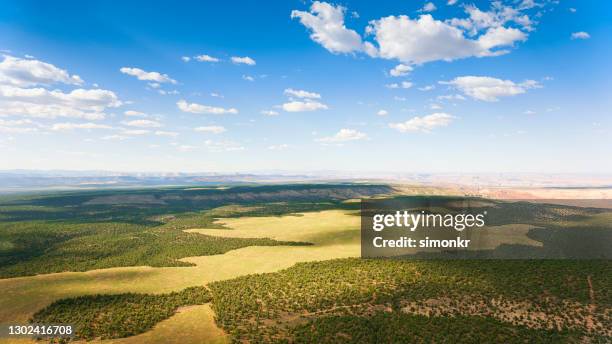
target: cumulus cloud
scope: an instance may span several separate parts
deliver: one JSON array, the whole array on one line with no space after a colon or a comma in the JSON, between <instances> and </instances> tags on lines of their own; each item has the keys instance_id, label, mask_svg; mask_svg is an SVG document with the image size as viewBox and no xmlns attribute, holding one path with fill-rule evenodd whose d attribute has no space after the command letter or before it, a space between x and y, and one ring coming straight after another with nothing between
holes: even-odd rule
<instances>
[{"instance_id":1,"label":"cumulus cloud","mask_svg":"<svg viewBox=\"0 0 612 344\"><path fill-rule=\"evenodd\" d=\"M537 81L531 80L527 80L521 83L516 83L510 80L504 80L491 77L481 76L462 76L449 81L441 81L440 83L452 86L466 95L479 100L491 102L498 101L500 97L507 97L525 93L529 89L538 88L542 87Z\"/></svg>"},{"instance_id":2,"label":"cumulus cloud","mask_svg":"<svg viewBox=\"0 0 612 344\"><path fill-rule=\"evenodd\" d=\"M129 111L125 111L124 113L126 116L137 117L148 117L148 115L142 112L131 110L127 110Z\"/></svg>"},{"instance_id":3,"label":"cumulus cloud","mask_svg":"<svg viewBox=\"0 0 612 344\"><path fill-rule=\"evenodd\" d=\"M50 130L57 131L65 131L77 129L85 129L89 130L94 129L113 129L113 127L107 125L89 122L87 123L57 123L52 126Z\"/></svg>"},{"instance_id":4,"label":"cumulus cloud","mask_svg":"<svg viewBox=\"0 0 612 344\"><path fill-rule=\"evenodd\" d=\"M319 142L328 143L340 143L350 141L360 140L368 138L366 134L353 129L349 129L343 128L336 133L332 136L316 139L315 141Z\"/></svg>"},{"instance_id":5,"label":"cumulus cloud","mask_svg":"<svg viewBox=\"0 0 612 344\"><path fill-rule=\"evenodd\" d=\"M36 132L39 130L36 126L42 126L28 119L8 120L0 119L0 132L4 133L15 134L20 134Z\"/></svg>"},{"instance_id":6,"label":"cumulus cloud","mask_svg":"<svg viewBox=\"0 0 612 344\"><path fill-rule=\"evenodd\" d=\"M206 140L205 145L209 151L214 152L222 152L241 151L246 149L243 146L238 143L231 141L220 141Z\"/></svg>"},{"instance_id":7,"label":"cumulus cloud","mask_svg":"<svg viewBox=\"0 0 612 344\"><path fill-rule=\"evenodd\" d=\"M282 104L283 110L287 112L304 112L320 110L324 110L328 109L328 106L322 103L315 101L293 101Z\"/></svg>"},{"instance_id":8,"label":"cumulus cloud","mask_svg":"<svg viewBox=\"0 0 612 344\"><path fill-rule=\"evenodd\" d=\"M436 97L437 100L465 100L466 98L459 94L453 94L451 95L441 95Z\"/></svg>"},{"instance_id":9,"label":"cumulus cloud","mask_svg":"<svg viewBox=\"0 0 612 344\"><path fill-rule=\"evenodd\" d=\"M171 131L162 131L158 130L153 133L157 136L173 137L177 137L179 134L179 133Z\"/></svg>"},{"instance_id":10,"label":"cumulus cloud","mask_svg":"<svg viewBox=\"0 0 612 344\"><path fill-rule=\"evenodd\" d=\"M390 75L396 77L404 76L410 73L413 69L413 67L403 64L398 64L398 65L389 71Z\"/></svg>"},{"instance_id":11,"label":"cumulus cloud","mask_svg":"<svg viewBox=\"0 0 612 344\"><path fill-rule=\"evenodd\" d=\"M502 46L510 46L519 41L524 41L527 39L527 35L521 31L515 28L496 27L488 29L486 33L480 36L478 40L479 45L486 50Z\"/></svg>"},{"instance_id":12,"label":"cumulus cloud","mask_svg":"<svg viewBox=\"0 0 612 344\"><path fill-rule=\"evenodd\" d=\"M246 56L245 57L241 57L233 56L232 58L231 56L231 61L236 64L244 64L249 65L251 66L256 64L256 61L250 57Z\"/></svg>"},{"instance_id":13,"label":"cumulus cloud","mask_svg":"<svg viewBox=\"0 0 612 344\"><path fill-rule=\"evenodd\" d=\"M200 62L218 62L221 60L219 59L206 54L202 54L202 55L195 56L195 59Z\"/></svg>"},{"instance_id":14,"label":"cumulus cloud","mask_svg":"<svg viewBox=\"0 0 612 344\"><path fill-rule=\"evenodd\" d=\"M219 134L227 131L226 130L223 126L202 126L200 127L196 127L194 130L198 132L210 133L215 134Z\"/></svg>"},{"instance_id":15,"label":"cumulus cloud","mask_svg":"<svg viewBox=\"0 0 612 344\"><path fill-rule=\"evenodd\" d=\"M284 150L289 148L289 145L287 144L279 144L277 145L272 145L268 146L268 149L271 150Z\"/></svg>"},{"instance_id":16,"label":"cumulus cloud","mask_svg":"<svg viewBox=\"0 0 612 344\"><path fill-rule=\"evenodd\" d=\"M230 108L228 109L220 107L216 107L194 103L189 103L184 100L179 100L177 103L178 108L182 111L191 113L200 114L237 114L238 110L234 108Z\"/></svg>"},{"instance_id":17,"label":"cumulus cloud","mask_svg":"<svg viewBox=\"0 0 612 344\"><path fill-rule=\"evenodd\" d=\"M68 117L95 120L103 119L107 115L103 112L108 108L118 107L122 104L114 92L100 89L77 89L67 92L58 89L50 90L40 86L48 86L58 83L73 85L79 85L83 83L81 78L55 66L49 63L33 59L22 59L9 56L5 56L0 65L0 116L20 116L52 119L59 117ZM55 128L64 128L61 123ZM82 124L84 129L88 124Z\"/></svg>"},{"instance_id":18,"label":"cumulus cloud","mask_svg":"<svg viewBox=\"0 0 612 344\"><path fill-rule=\"evenodd\" d=\"M122 67L119 72L135 77L139 80L146 81L152 81L160 83L170 83L175 84L178 82L171 78L166 74L162 74L158 72L148 72L143 70L139 68L129 67Z\"/></svg>"},{"instance_id":19,"label":"cumulus cloud","mask_svg":"<svg viewBox=\"0 0 612 344\"><path fill-rule=\"evenodd\" d=\"M144 135L150 133L150 130L142 129L124 129L122 132L122 134L129 135Z\"/></svg>"},{"instance_id":20,"label":"cumulus cloud","mask_svg":"<svg viewBox=\"0 0 612 344\"><path fill-rule=\"evenodd\" d=\"M38 131L38 128L32 127L18 127L6 126L0 125L0 132L4 133L13 134L20 134L36 132Z\"/></svg>"},{"instance_id":21,"label":"cumulus cloud","mask_svg":"<svg viewBox=\"0 0 612 344\"><path fill-rule=\"evenodd\" d=\"M191 57L187 56L183 56L182 55L181 60L185 62L189 62L191 59Z\"/></svg>"},{"instance_id":22,"label":"cumulus cloud","mask_svg":"<svg viewBox=\"0 0 612 344\"><path fill-rule=\"evenodd\" d=\"M43 88L23 88L5 85L0 85L0 115L19 115L28 117L49 118L65 117L82 118L92 120L103 119L105 116L104 112L106 108L112 108L120 106L121 102L113 91L98 89L76 89L66 93L59 90L50 91Z\"/></svg>"},{"instance_id":23,"label":"cumulus cloud","mask_svg":"<svg viewBox=\"0 0 612 344\"><path fill-rule=\"evenodd\" d=\"M450 24L434 19L430 14L422 15L417 19L412 19L407 16L391 16L371 21L367 31L374 35L379 46L378 51L378 56L388 59L396 59L408 64L420 64L433 61L442 60L449 61L474 56L478 57L499 55L508 51L493 51L492 49L511 45L516 41L526 39L526 35L518 30L514 29L493 29L476 39L466 38L462 30Z\"/></svg>"},{"instance_id":24,"label":"cumulus cloud","mask_svg":"<svg viewBox=\"0 0 612 344\"><path fill-rule=\"evenodd\" d=\"M284 94L288 96L299 98L301 98L320 99L321 95L317 93L305 91L303 90L295 90L291 88L289 88L284 90Z\"/></svg>"},{"instance_id":25,"label":"cumulus cloud","mask_svg":"<svg viewBox=\"0 0 612 344\"><path fill-rule=\"evenodd\" d=\"M434 113L429 115L421 117L415 117L408 120L404 122L396 123L390 123L389 127L397 130L403 133L412 132L423 132L427 133L437 127L444 127L451 123L454 117L449 114L445 113Z\"/></svg>"},{"instance_id":26,"label":"cumulus cloud","mask_svg":"<svg viewBox=\"0 0 612 344\"><path fill-rule=\"evenodd\" d=\"M384 116L388 115L388 111L383 109L382 109L378 111L377 114L379 116Z\"/></svg>"},{"instance_id":27,"label":"cumulus cloud","mask_svg":"<svg viewBox=\"0 0 612 344\"><path fill-rule=\"evenodd\" d=\"M591 35L586 32L582 31L580 32L575 32L571 34L571 38L572 40L581 39L589 39Z\"/></svg>"},{"instance_id":28,"label":"cumulus cloud","mask_svg":"<svg viewBox=\"0 0 612 344\"><path fill-rule=\"evenodd\" d=\"M139 120L123 121L122 124L129 126L136 127L151 128L162 127L161 123L151 120L141 119Z\"/></svg>"},{"instance_id":29,"label":"cumulus cloud","mask_svg":"<svg viewBox=\"0 0 612 344\"><path fill-rule=\"evenodd\" d=\"M74 85L80 85L84 81L77 75L71 75L65 70L48 63L33 59L25 59L4 55L4 59L0 64L0 84L9 85L20 87L29 87L39 85L49 85L59 83Z\"/></svg>"},{"instance_id":30,"label":"cumulus cloud","mask_svg":"<svg viewBox=\"0 0 612 344\"><path fill-rule=\"evenodd\" d=\"M359 51L372 52L376 50L368 43L363 43L359 34L355 31L347 28L344 22L345 8L339 5L335 6L325 2L316 1L312 3L309 12L305 11L293 10L291 13L291 19L298 18L301 23L311 31L310 38L321 45L329 51L333 53L350 53Z\"/></svg>"},{"instance_id":31,"label":"cumulus cloud","mask_svg":"<svg viewBox=\"0 0 612 344\"><path fill-rule=\"evenodd\" d=\"M436 10L437 8L433 2L428 2L424 4L424 5L420 11L423 12L432 12Z\"/></svg>"},{"instance_id":32,"label":"cumulus cloud","mask_svg":"<svg viewBox=\"0 0 612 344\"><path fill-rule=\"evenodd\" d=\"M276 111L272 110L262 110L260 113L267 116L276 116L280 114Z\"/></svg>"},{"instance_id":33,"label":"cumulus cloud","mask_svg":"<svg viewBox=\"0 0 612 344\"><path fill-rule=\"evenodd\" d=\"M412 87L413 85L413 83L408 81L403 81L400 83L393 83L385 85L385 87L392 89L400 89L398 88L408 89Z\"/></svg>"},{"instance_id":34,"label":"cumulus cloud","mask_svg":"<svg viewBox=\"0 0 612 344\"><path fill-rule=\"evenodd\" d=\"M177 148L179 151L184 152L188 152L193 150L197 147L190 145L178 145Z\"/></svg>"},{"instance_id":35,"label":"cumulus cloud","mask_svg":"<svg viewBox=\"0 0 612 344\"><path fill-rule=\"evenodd\" d=\"M366 41L355 31L346 27L344 22L345 8L317 1L312 4L309 12L296 10L292 11L291 17L297 19L312 32L310 38L333 53L341 53L364 52L373 57L398 60L405 66L441 60L448 61L471 57L498 56L509 52L508 48L519 42L527 39L527 34L523 31L531 31L533 23L528 16L516 8L505 5L498 1L493 2L490 11L483 11L472 5L463 6L468 18L453 18L443 21L434 19L431 14L424 14L414 19L405 15L389 16L370 21L366 29L366 37L372 37L376 44ZM429 1L423 8L425 12L435 10L435 5ZM395 71L398 76L406 72ZM450 6L457 1L449 1Z\"/></svg>"}]
</instances>

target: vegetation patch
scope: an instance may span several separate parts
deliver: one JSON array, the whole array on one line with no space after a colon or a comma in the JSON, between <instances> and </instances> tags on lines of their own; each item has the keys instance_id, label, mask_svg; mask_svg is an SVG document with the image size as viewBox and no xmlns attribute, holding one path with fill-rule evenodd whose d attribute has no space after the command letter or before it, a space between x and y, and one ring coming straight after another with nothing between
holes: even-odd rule
<instances>
[{"instance_id":1,"label":"vegetation patch","mask_svg":"<svg viewBox=\"0 0 612 344\"><path fill-rule=\"evenodd\" d=\"M369 317L349 315L322 317L291 329L290 334L292 343L352 343L356 344L381 343L515 343L579 343L581 337L578 332L565 330L561 331L531 329L523 326L515 326L488 318L460 316L452 317L430 317L392 312L378 312Z\"/></svg>"},{"instance_id":2,"label":"vegetation patch","mask_svg":"<svg viewBox=\"0 0 612 344\"><path fill-rule=\"evenodd\" d=\"M75 329L75 338L91 340L95 338L106 339L128 337L150 330L157 323L174 315L179 307L190 305L200 305L210 302L210 292L205 287L191 287L178 292L157 295L128 293L124 294L83 296L56 301L33 316L30 322L51 324L55 323L72 324Z\"/></svg>"},{"instance_id":3,"label":"vegetation patch","mask_svg":"<svg viewBox=\"0 0 612 344\"><path fill-rule=\"evenodd\" d=\"M470 299L489 300L507 299L527 307L525 311L546 313L549 317L542 319L562 319L560 322L541 323L538 327L523 326L535 330L579 333L590 338L612 339L606 331L612 326L612 294L608 288L612 283L612 264L608 261L440 261L339 259L324 262L302 263L278 273L254 275L214 283L210 285L213 296L213 306L219 325L232 335L235 341L272 342L295 339L291 329L322 316L345 315L360 317L371 315L373 311L383 310L415 316L420 314L418 309L411 310L407 305L428 300L446 298L454 300ZM484 314L491 321L503 321L511 327L530 323L512 319ZM589 327L589 318L600 322L602 327ZM448 317L465 316L460 311L452 314L441 314ZM591 299L589 278L597 296ZM575 305L580 305L583 312L575 312ZM491 309L485 302L481 307ZM498 306L497 311L501 312L505 309Z\"/></svg>"}]
</instances>

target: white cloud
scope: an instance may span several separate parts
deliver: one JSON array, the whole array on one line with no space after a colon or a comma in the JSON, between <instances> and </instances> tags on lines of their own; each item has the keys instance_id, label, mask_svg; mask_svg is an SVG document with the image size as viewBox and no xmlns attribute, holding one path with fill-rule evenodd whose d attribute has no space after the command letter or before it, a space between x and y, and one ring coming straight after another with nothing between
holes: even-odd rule
<instances>
[{"instance_id":1,"label":"white cloud","mask_svg":"<svg viewBox=\"0 0 612 344\"><path fill-rule=\"evenodd\" d=\"M324 110L328 109L328 106L319 102L313 101L293 101L282 104L283 110L287 112L303 112L320 110Z\"/></svg>"},{"instance_id":2,"label":"white cloud","mask_svg":"<svg viewBox=\"0 0 612 344\"><path fill-rule=\"evenodd\" d=\"M193 150L197 147L190 145L181 145L177 146L177 149L182 152L188 152Z\"/></svg>"},{"instance_id":3,"label":"white cloud","mask_svg":"<svg viewBox=\"0 0 612 344\"><path fill-rule=\"evenodd\" d=\"M129 130L124 129L122 132L122 134L129 135L144 135L150 133L150 131L148 130L143 129Z\"/></svg>"},{"instance_id":4,"label":"white cloud","mask_svg":"<svg viewBox=\"0 0 612 344\"><path fill-rule=\"evenodd\" d=\"M112 127L107 125L95 123L87 122L89 123L58 123L54 124L51 128L51 130L56 131L64 131L78 129L85 129L89 130L94 129L113 129Z\"/></svg>"},{"instance_id":5,"label":"white cloud","mask_svg":"<svg viewBox=\"0 0 612 344\"><path fill-rule=\"evenodd\" d=\"M231 141L219 141L207 140L206 139L205 144L208 150L212 152L221 152L240 151L245 150L245 148L239 144L235 142Z\"/></svg>"},{"instance_id":6,"label":"white cloud","mask_svg":"<svg viewBox=\"0 0 612 344\"><path fill-rule=\"evenodd\" d=\"M397 66L390 70L390 75L395 77L404 76L408 74L412 71L413 71L413 67L403 64L398 64Z\"/></svg>"},{"instance_id":7,"label":"white cloud","mask_svg":"<svg viewBox=\"0 0 612 344\"><path fill-rule=\"evenodd\" d=\"M277 145L272 145L268 146L268 149L271 150L284 150L289 148L289 145L287 144L279 144Z\"/></svg>"},{"instance_id":8,"label":"white cloud","mask_svg":"<svg viewBox=\"0 0 612 344\"><path fill-rule=\"evenodd\" d=\"M220 59L213 57L209 55L204 54L202 55L195 56L195 58L197 61L204 62L219 62L220 60Z\"/></svg>"},{"instance_id":9,"label":"white cloud","mask_svg":"<svg viewBox=\"0 0 612 344\"><path fill-rule=\"evenodd\" d=\"M210 96L220 98L224 98L224 96L220 94L215 92L211 92L210 95Z\"/></svg>"},{"instance_id":10,"label":"white cloud","mask_svg":"<svg viewBox=\"0 0 612 344\"><path fill-rule=\"evenodd\" d=\"M248 81L252 82L255 81L254 77L247 75L242 75L242 79Z\"/></svg>"},{"instance_id":11,"label":"white cloud","mask_svg":"<svg viewBox=\"0 0 612 344\"><path fill-rule=\"evenodd\" d=\"M0 119L0 125L5 126L17 126L29 124L33 124L35 123L28 119L10 120L5 120L1 118Z\"/></svg>"},{"instance_id":12,"label":"white cloud","mask_svg":"<svg viewBox=\"0 0 612 344\"><path fill-rule=\"evenodd\" d=\"M571 34L571 38L572 40L579 39L589 39L590 37L590 35L586 32L583 31L579 32L575 32Z\"/></svg>"},{"instance_id":13,"label":"white cloud","mask_svg":"<svg viewBox=\"0 0 612 344\"><path fill-rule=\"evenodd\" d=\"M436 98L439 100L466 100L464 99L466 98L459 94L455 94L451 95L441 95Z\"/></svg>"},{"instance_id":14,"label":"white cloud","mask_svg":"<svg viewBox=\"0 0 612 344\"><path fill-rule=\"evenodd\" d=\"M434 113L429 115L421 117L415 117L410 119L405 122L397 123L390 123L389 127L397 130L403 133L410 132L423 132L427 133L437 127L444 127L451 123L454 117L446 113Z\"/></svg>"},{"instance_id":15,"label":"white cloud","mask_svg":"<svg viewBox=\"0 0 612 344\"><path fill-rule=\"evenodd\" d=\"M396 89L400 88L407 89L411 88L413 85L413 83L408 81L403 81L400 83L396 83L386 84L385 87L392 89Z\"/></svg>"},{"instance_id":16,"label":"white cloud","mask_svg":"<svg viewBox=\"0 0 612 344\"><path fill-rule=\"evenodd\" d=\"M429 105L429 108L432 110L441 110L442 108L442 106L438 104L434 103L433 103Z\"/></svg>"},{"instance_id":17,"label":"white cloud","mask_svg":"<svg viewBox=\"0 0 612 344\"><path fill-rule=\"evenodd\" d=\"M483 11L473 5L464 6L465 12L470 16L466 19L461 19L453 18L447 21L449 24L466 29L470 35L475 35L480 31L503 26L510 22L513 22L519 25L524 29L531 32L533 24L528 15L523 14L518 10L509 6L504 5L498 1L493 1L489 11Z\"/></svg>"},{"instance_id":18,"label":"white cloud","mask_svg":"<svg viewBox=\"0 0 612 344\"><path fill-rule=\"evenodd\" d=\"M485 34L481 35L478 40L478 42L482 48L486 49L490 49L501 46L510 46L514 44L514 42L523 41L527 40L527 35L521 31L515 28L495 27L487 30Z\"/></svg>"},{"instance_id":19,"label":"white cloud","mask_svg":"<svg viewBox=\"0 0 612 344\"><path fill-rule=\"evenodd\" d=\"M529 17L518 9L505 5L500 1L493 1L489 11L483 11L472 5L463 6L468 18L454 18L444 21L436 20L428 13L413 19L405 15L385 17L370 21L366 29L366 36L371 36L378 46L365 40L355 31L347 28L344 22L345 8L318 1L312 4L309 12L296 10L292 11L291 17L296 18L311 31L311 39L320 44L332 53L343 53L364 52L370 56L398 60L407 66L440 60L449 61L471 57L498 56L509 52L508 48L518 42L527 40L527 35L524 31L533 31L533 23ZM435 6L431 1L424 5L423 11L435 11ZM510 23L518 25L523 30L505 25ZM457 1L448 1L449 6Z\"/></svg>"},{"instance_id":20,"label":"white cloud","mask_svg":"<svg viewBox=\"0 0 612 344\"><path fill-rule=\"evenodd\" d=\"M319 142L328 143L338 143L366 139L367 135L366 134L353 129L349 129L343 128L334 135L333 136L316 139L315 141Z\"/></svg>"},{"instance_id":21,"label":"white cloud","mask_svg":"<svg viewBox=\"0 0 612 344\"><path fill-rule=\"evenodd\" d=\"M128 139L129 137L123 135L119 135L115 134L114 135L110 135L104 136L100 139L105 140L109 140L122 141Z\"/></svg>"},{"instance_id":22,"label":"white cloud","mask_svg":"<svg viewBox=\"0 0 612 344\"><path fill-rule=\"evenodd\" d=\"M130 110L128 110L123 113L127 116L136 117L148 117L148 115L142 112Z\"/></svg>"},{"instance_id":23,"label":"white cloud","mask_svg":"<svg viewBox=\"0 0 612 344\"><path fill-rule=\"evenodd\" d=\"M21 134L26 133L37 132L39 128L31 127L20 127L8 126L0 125L0 132L4 133L13 134Z\"/></svg>"},{"instance_id":24,"label":"white cloud","mask_svg":"<svg viewBox=\"0 0 612 344\"><path fill-rule=\"evenodd\" d=\"M156 130L154 134L158 136L172 137L176 137L180 134L179 133L171 131L162 131L158 130L157 132Z\"/></svg>"},{"instance_id":25,"label":"white cloud","mask_svg":"<svg viewBox=\"0 0 612 344\"><path fill-rule=\"evenodd\" d=\"M139 80L148 81L152 81L160 83L169 83L176 84L177 82L166 74L162 74L158 72L147 72L143 70L138 68L128 67L122 67L119 72L135 77Z\"/></svg>"},{"instance_id":26,"label":"white cloud","mask_svg":"<svg viewBox=\"0 0 612 344\"><path fill-rule=\"evenodd\" d=\"M191 59L191 57L187 56L183 56L182 55L181 60L185 62L189 62Z\"/></svg>"},{"instance_id":27,"label":"white cloud","mask_svg":"<svg viewBox=\"0 0 612 344\"><path fill-rule=\"evenodd\" d=\"M0 115L19 115L28 117L49 118L65 117L82 118L92 120L103 119L105 116L104 112L106 108L119 107L121 103L113 91L98 89L76 89L66 93L59 90L50 91L43 88L22 88L10 86L4 86L0 85Z\"/></svg>"},{"instance_id":28,"label":"white cloud","mask_svg":"<svg viewBox=\"0 0 612 344\"><path fill-rule=\"evenodd\" d=\"M288 96L290 96L300 98L320 99L321 95L317 93L305 91L303 90L296 90L289 88L284 90L284 94Z\"/></svg>"},{"instance_id":29,"label":"white cloud","mask_svg":"<svg viewBox=\"0 0 612 344\"><path fill-rule=\"evenodd\" d=\"M250 57L247 56L243 57L239 57L233 56L232 58L231 56L231 61L236 64L244 64L249 65L251 66L256 64L256 61Z\"/></svg>"},{"instance_id":30,"label":"white cloud","mask_svg":"<svg viewBox=\"0 0 612 344\"><path fill-rule=\"evenodd\" d=\"M576 8L569 8L568 10L573 13L577 12Z\"/></svg>"},{"instance_id":31,"label":"white cloud","mask_svg":"<svg viewBox=\"0 0 612 344\"><path fill-rule=\"evenodd\" d=\"M423 12L432 12L436 10L437 8L433 2L426 2L423 7L420 11Z\"/></svg>"},{"instance_id":32,"label":"white cloud","mask_svg":"<svg viewBox=\"0 0 612 344\"><path fill-rule=\"evenodd\" d=\"M458 0L448 0L447 3L447 5L451 6L456 4Z\"/></svg>"},{"instance_id":33,"label":"white cloud","mask_svg":"<svg viewBox=\"0 0 612 344\"><path fill-rule=\"evenodd\" d=\"M227 131L226 130L223 126L200 126L202 127L198 127L194 128L195 131L200 132L216 134L219 134Z\"/></svg>"},{"instance_id":34,"label":"white cloud","mask_svg":"<svg viewBox=\"0 0 612 344\"><path fill-rule=\"evenodd\" d=\"M498 101L500 97L507 97L525 93L529 89L542 87L537 81L531 80L527 80L521 83L516 83L512 81L499 79L491 77L475 76L462 76L446 82L443 81L439 83L450 85L456 88L465 94L475 99L492 102L494 101Z\"/></svg>"},{"instance_id":35,"label":"white cloud","mask_svg":"<svg viewBox=\"0 0 612 344\"><path fill-rule=\"evenodd\" d=\"M165 90L160 90L162 89L158 90L158 93L162 95L176 95L180 94L180 92L176 90L167 91Z\"/></svg>"},{"instance_id":36,"label":"white cloud","mask_svg":"<svg viewBox=\"0 0 612 344\"><path fill-rule=\"evenodd\" d=\"M276 111L270 110L262 110L260 113L267 116L276 116L280 114Z\"/></svg>"},{"instance_id":37,"label":"white cloud","mask_svg":"<svg viewBox=\"0 0 612 344\"><path fill-rule=\"evenodd\" d=\"M521 10L530 9L536 7L542 7L543 5L537 3L533 0L524 0L519 4L518 9Z\"/></svg>"},{"instance_id":38,"label":"white cloud","mask_svg":"<svg viewBox=\"0 0 612 344\"><path fill-rule=\"evenodd\" d=\"M418 90L423 91L430 91L434 89L435 89L435 85L429 85L422 87L418 88Z\"/></svg>"},{"instance_id":39,"label":"white cloud","mask_svg":"<svg viewBox=\"0 0 612 344\"><path fill-rule=\"evenodd\" d=\"M178 107L181 111L199 114L237 114L238 110L234 108L225 109L227 108L216 107L194 103L189 103L184 100L181 100L176 103Z\"/></svg>"},{"instance_id":40,"label":"white cloud","mask_svg":"<svg viewBox=\"0 0 612 344\"><path fill-rule=\"evenodd\" d=\"M151 128L162 127L161 123L151 120L141 119L139 120L123 121L122 124L129 126L136 127Z\"/></svg>"},{"instance_id":41,"label":"white cloud","mask_svg":"<svg viewBox=\"0 0 612 344\"><path fill-rule=\"evenodd\" d=\"M377 114L379 116L384 116L388 115L388 111L383 109L382 109L378 111Z\"/></svg>"},{"instance_id":42,"label":"white cloud","mask_svg":"<svg viewBox=\"0 0 612 344\"><path fill-rule=\"evenodd\" d=\"M362 43L361 37L356 31L346 28L344 21L345 8L341 6L334 6L326 2L314 1L310 8L310 12L295 10L291 12L291 18L298 18L303 25L312 31L310 38L332 53L348 53L362 51L373 54L375 50L370 43Z\"/></svg>"},{"instance_id":43,"label":"white cloud","mask_svg":"<svg viewBox=\"0 0 612 344\"><path fill-rule=\"evenodd\" d=\"M25 59L4 55L4 59L0 64L0 84L10 85L20 87L26 87L38 85L49 85L57 83L61 83L73 85L80 85L84 81L77 75L71 75L65 70L59 68L51 64L37 60L31 59Z\"/></svg>"},{"instance_id":44,"label":"white cloud","mask_svg":"<svg viewBox=\"0 0 612 344\"><path fill-rule=\"evenodd\" d=\"M511 46L516 40L525 40L526 34L517 34L516 29L492 30L481 36L482 40L466 38L462 30L450 24L434 19L430 14L421 15L418 19L412 19L407 16L391 16L372 21L366 30L374 36L379 45L378 54L381 58L392 59L397 59L407 64L419 64L439 60L451 61L457 59L475 56L479 57L486 56L494 56L507 52L491 50L503 46Z\"/></svg>"}]
</instances>

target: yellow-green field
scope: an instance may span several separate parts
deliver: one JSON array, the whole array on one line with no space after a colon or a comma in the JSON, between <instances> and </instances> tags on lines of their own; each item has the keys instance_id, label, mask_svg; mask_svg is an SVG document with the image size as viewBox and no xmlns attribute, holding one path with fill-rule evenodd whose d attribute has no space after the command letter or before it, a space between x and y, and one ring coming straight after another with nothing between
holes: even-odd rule
<instances>
[{"instance_id":1,"label":"yellow-green field","mask_svg":"<svg viewBox=\"0 0 612 344\"><path fill-rule=\"evenodd\" d=\"M184 258L182 259L197 265L193 267L167 267L163 268L137 267L103 269L84 272L68 272L0 280L0 323L20 323L26 321L36 312L57 299L90 294L134 292L147 293L163 293L254 273L274 272L291 266L298 262L358 256L360 252L359 245L359 217L343 211L333 210L289 216L225 219L220 222L231 229L224 230L212 229L193 229L189 231L222 236L249 237L266 237L280 240L303 241L312 242L313 246L286 246L248 247L230 251L221 255ZM184 309L169 319L159 324L151 331L135 337L123 339L116 342L139 342L138 338L149 339L156 338L159 342L170 343L209 342L211 333L216 333L213 340L223 340L223 335L214 323L213 317L207 305ZM203 331L207 328L213 331Z\"/></svg>"}]
</instances>

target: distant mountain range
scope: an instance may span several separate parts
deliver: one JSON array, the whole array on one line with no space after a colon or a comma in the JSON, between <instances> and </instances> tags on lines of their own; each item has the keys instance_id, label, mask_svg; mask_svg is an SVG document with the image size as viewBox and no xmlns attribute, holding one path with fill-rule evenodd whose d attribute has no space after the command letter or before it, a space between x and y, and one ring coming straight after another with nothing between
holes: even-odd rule
<instances>
[{"instance_id":1,"label":"distant mountain range","mask_svg":"<svg viewBox=\"0 0 612 344\"><path fill-rule=\"evenodd\" d=\"M71 189L140 187L238 184L267 183L322 182L350 182L369 181L439 186L462 185L490 187L545 187L612 188L612 174L550 174L528 173L485 173L481 174L471 173L413 173L316 171L300 173L277 171L267 171L248 173L217 173L137 172L47 170L46 170L0 170L0 193L6 193L41 190L67 190Z\"/></svg>"}]
</instances>

